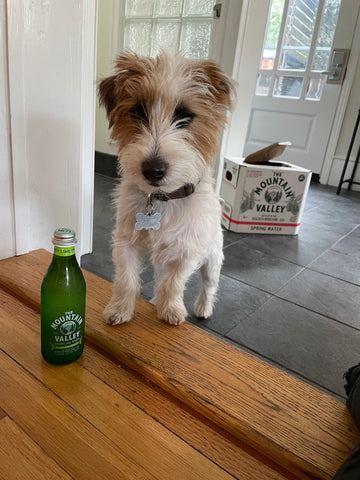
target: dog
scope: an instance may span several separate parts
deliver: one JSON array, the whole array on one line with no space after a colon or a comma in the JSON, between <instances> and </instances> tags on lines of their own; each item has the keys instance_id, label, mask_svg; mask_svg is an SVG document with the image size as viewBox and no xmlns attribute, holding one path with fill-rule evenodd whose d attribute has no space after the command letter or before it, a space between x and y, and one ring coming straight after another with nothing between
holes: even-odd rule
<instances>
[{"instance_id":1,"label":"dog","mask_svg":"<svg viewBox=\"0 0 360 480\"><path fill-rule=\"evenodd\" d=\"M193 272L200 268L202 279L202 286L194 306L195 317L208 318L212 314L223 258L220 202L214 190L214 182L210 165L218 149L218 138L225 125L234 97L234 84L213 61L187 59L181 53L171 56L162 50L156 58L141 57L127 50L116 58L114 75L100 81L98 88L99 101L106 109L112 139L118 146L121 181L114 195L116 210L116 224L113 234L113 260L115 268L112 296L104 311L104 318L108 324L117 325L131 320L140 288L140 276L144 254L148 255L154 265L156 285L152 302L156 306L158 318L172 325L179 325L185 321L187 312L183 299L185 284Z\"/></svg>"}]
</instances>

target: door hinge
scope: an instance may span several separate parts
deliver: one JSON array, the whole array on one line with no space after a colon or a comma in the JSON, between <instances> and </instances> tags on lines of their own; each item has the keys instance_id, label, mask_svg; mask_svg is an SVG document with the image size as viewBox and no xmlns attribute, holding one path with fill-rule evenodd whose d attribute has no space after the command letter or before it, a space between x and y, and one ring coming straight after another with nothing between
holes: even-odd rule
<instances>
[{"instance_id":1,"label":"door hinge","mask_svg":"<svg viewBox=\"0 0 360 480\"><path fill-rule=\"evenodd\" d=\"M213 13L214 19L219 19L221 16L222 3L218 3L214 5L213 9Z\"/></svg>"}]
</instances>

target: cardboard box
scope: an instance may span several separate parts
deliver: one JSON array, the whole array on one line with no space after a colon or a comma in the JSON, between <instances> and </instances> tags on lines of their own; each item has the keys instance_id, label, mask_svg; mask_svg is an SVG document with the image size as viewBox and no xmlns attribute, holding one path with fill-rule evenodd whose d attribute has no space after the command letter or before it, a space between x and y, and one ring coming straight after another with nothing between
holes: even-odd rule
<instances>
[{"instance_id":1,"label":"cardboard box","mask_svg":"<svg viewBox=\"0 0 360 480\"><path fill-rule=\"evenodd\" d=\"M222 223L226 229L236 232L271 234L286 234L293 235L298 233L302 215L311 178L311 171L285 162L274 161L273 158L280 155L289 143L285 142L281 144L277 143L270 146L245 158L235 157L225 157L223 176L220 195L223 200Z\"/></svg>"}]
</instances>

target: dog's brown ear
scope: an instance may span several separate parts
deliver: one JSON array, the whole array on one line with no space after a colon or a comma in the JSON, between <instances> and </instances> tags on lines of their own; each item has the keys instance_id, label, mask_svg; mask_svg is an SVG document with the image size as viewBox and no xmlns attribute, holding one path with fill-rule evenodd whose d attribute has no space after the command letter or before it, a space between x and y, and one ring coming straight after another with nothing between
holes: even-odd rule
<instances>
[{"instance_id":1,"label":"dog's brown ear","mask_svg":"<svg viewBox=\"0 0 360 480\"><path fill-rule=\"evenodd\" d=\"M113 75L102 80L99 84L98 89L99 101L100 105L105 106L109 123L109 128L111 128L114 122L114 117L113 113L115 106L116 102L115 97L116 99L115 90L115 83L116 75Z\"/></svg>"},{"instance_id":2,"label":"dog's brown ear","mask_svg":"<svg viewBox=\"0 0 360 480\"><path fill-rule=\"evenodd\" d=\"M211 86L211 90L218 104L222 104L224 106L228 109L231 110L234 104L236 95L234 82L226 75L222 71L218 65L214 62L210 60L199 61L199 63L202 69Z\"/></svg>"}]
</instances>

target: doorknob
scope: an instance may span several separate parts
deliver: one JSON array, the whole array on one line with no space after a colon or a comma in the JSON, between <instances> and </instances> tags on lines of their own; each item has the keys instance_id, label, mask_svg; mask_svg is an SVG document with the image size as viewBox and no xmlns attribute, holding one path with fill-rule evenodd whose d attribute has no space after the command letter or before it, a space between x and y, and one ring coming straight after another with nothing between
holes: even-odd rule
<instances>
[{"instance_id":1,"label":"doorknob","mask_svg":"<svg viewBox=\"0 0 360 480\"><path fill-rule=\"evenodd\" d=\"M350 53L350 49L333 49L329 69L326 71L320 73L324 75L328 75L327 83L332 84L342 84L345 76L348 59Z\"/></svg>"}]
</instances>

